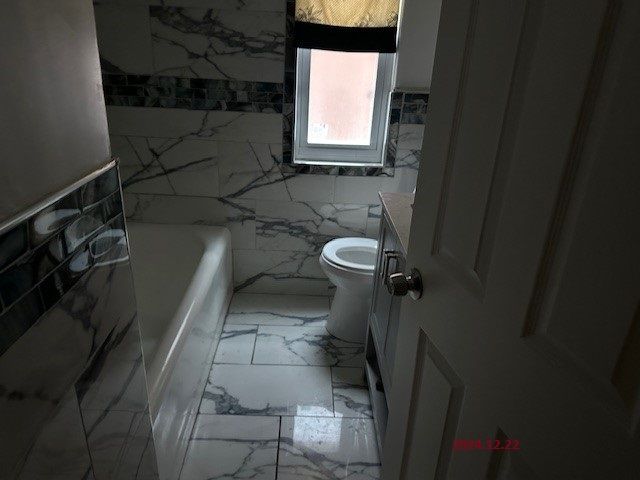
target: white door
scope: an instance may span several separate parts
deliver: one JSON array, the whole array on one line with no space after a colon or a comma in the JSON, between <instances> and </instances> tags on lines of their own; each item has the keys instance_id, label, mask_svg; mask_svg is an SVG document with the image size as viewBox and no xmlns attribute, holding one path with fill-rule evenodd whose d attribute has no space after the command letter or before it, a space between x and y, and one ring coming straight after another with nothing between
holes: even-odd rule
<instances>
[{"instance_id":1,"label":"white door","mask_svg":"<svg viewBox=\"0 0 640 480\"><path fill-rule=\"evenodd\" d=\"M404 298L383 463L385 480L474 479L581 479L617 480L640 479L640 2L636 0L444 0L441 18L421 170L419 175L407 266L421 271L425 291L420 301ZM454 450L454 440L480 440L467 450Z\"/></svg>"}]
</instances>

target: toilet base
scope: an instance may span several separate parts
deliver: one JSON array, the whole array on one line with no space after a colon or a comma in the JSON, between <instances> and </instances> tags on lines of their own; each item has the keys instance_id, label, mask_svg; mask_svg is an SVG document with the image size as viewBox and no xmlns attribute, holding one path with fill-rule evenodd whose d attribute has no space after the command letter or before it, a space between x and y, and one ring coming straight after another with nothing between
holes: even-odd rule
<instances>
[{"instance_id":1,"label":"toilet base","mask_svg":"<svg viewBox=\"0 0 640 480\"><path fill-rule=\"evenodd\" d=\"M338 287L332 302L329 319L326 328L330 334L342 340L351 342L364 343L370 303L370 294L358 295L352 291L348 291L343 288Z\"/></svg>"}]
</instances>

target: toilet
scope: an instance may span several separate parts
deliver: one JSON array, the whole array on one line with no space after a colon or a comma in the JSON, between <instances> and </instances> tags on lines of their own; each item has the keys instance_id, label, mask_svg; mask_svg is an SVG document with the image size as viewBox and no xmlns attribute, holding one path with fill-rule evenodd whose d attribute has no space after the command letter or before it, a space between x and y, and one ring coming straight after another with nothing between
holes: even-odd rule
<instances>
[{"instance_id":1,"label":"toilet","mask_svg":"<svg viewBox=\"0 0 640 480\"><path fill-rule=\"evenodd\" d=\"M331 307L330 316L326 327L329 333L340 339L352 342L364 342L372 289L377 247L378 242L372 239L352 237L347 237L333 240L324 245L319 261L322 268L329 279L336 287L336 291Z\"/></svg>"}]
</instances>

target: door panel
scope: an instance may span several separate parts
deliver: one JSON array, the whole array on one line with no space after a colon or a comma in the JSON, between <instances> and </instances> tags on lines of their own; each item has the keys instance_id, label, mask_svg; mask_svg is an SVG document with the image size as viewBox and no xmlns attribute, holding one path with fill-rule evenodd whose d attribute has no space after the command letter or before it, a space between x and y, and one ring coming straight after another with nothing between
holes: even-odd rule
<instances>
[{"instance_id":1,"label":"door panel","mask_svg":"<svg viewBox=\"0 0 640 480\"><path fill-rule=\"evenodd\" d=\"M446 478L452 451L446 446L452 444L460 417L464 391L463 384L433 344L429 342L424 331L420 331L414 370L415 374L413 386L415 394L411 402L409 417L410 426L421 425L420 431L410 428L407 434L407 467L402 474L402 479L435 478ZM434 452L438 455L425 455L424 452ZM438 416L432 413L438 411Z\"/></svg>"},{"instance_id":2,"label":"door panel","mask_svg":"<svg viewBox=\"0 0 640 480\"><path fill-rule=\"evenodd\" d=\"M497 450L492 453L486 477L487 480L538 480L538 478L524 460L518 451L513 451ZM498 428L496 434L493 438L498 439L503 445L510 440L502 430Z\"/></svg>"},{"instance_id":3,"label":"door panel","mask_svg":"<svg viewBox=\"0 0 640 480\"><path fill-rule=\"evenodd\" d=\"M589 173L582 162L589 162L594 152L590 152L591 145L583 145L580 164L573 166L575 181L572 185L562 182L559 201L553 216L555 223L550 229L523 331L525 341L574 379L584 389L595 396L624 424L637 416L637 401L631 399L631 391L639 392L640 357L636 358L640 343L638 336L638 289L640 273L634 266L640 265L640 252L636 247L640 241L637 231L627 228L640 217L640 206L631 202L640 179L612 159L594 165ZM622 199L629 199L626 208L621 209L616 204ZM609 195L606 190L614 185L618 191L616 196ZM623 256L610 255L606 252L630 252ZM610 321L612 312L616 312L616 321ZM627 175L626 182L620 175Z\"/></svg>"},{"instance_id":4,"label":"door panel","mask_svg":"<svg viewBox=\"0 0 640 480\"><path fill-rule=\"evenodd\" d=\"M640 79L640 3L626 0L508 1L494 0L444 0L442 10L421 169L419 175L406 271L414 267L421 270L425 291L420 301L403 300L383 465L386 480L409 478L635 479L640 468L640 444L637 432L640 391L640 296L640 162L634 161L640 151L639 90ZM455 439L517 439L522 447L516 451L452 451ZM455 392L464 392L459 409L450 408ZM430 473L415 477L420 469Z\"/></svg>"},{"instance_id":5,"label":"door panel","mask_svg":"<svg viewBox=\"0 0 640 480\"><path fill-rule=\"evenodd\" d=\"M478 276L477 262L484 221L488 214L487 201L494 182L494 168L499 155L499 147L505 119L509 113L509 100L519 44L525 27L526 0L504 0L496 2L472 2L468 8L469 16L456 104L457 114L450 133L451 140L447 156L438 213L438 222L435 232L434 253L448 258L456 268L473 278ZM493 19L506 14L513 20L496 25ZM506 48L496 49L494 42L498 42ZM487 31L492 31L490 38Z\"/></svg>"}]
</instances>

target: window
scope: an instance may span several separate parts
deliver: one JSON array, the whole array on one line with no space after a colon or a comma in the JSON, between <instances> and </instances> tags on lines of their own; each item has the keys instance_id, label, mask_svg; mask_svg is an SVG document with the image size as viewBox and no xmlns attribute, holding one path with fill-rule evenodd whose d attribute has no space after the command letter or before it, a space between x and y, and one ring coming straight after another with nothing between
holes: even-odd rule
<instances>
[{"instance_id":1,"label":"window","mask_svg":"<svg viewBox=\"0 0 640 480\"><path fill-rule=\"evenodd\" d=\"M366 52L343 52L307 49L298 49L294 159L296 163L316 163L382 164L386 132L386 122L391 79L392 55Z\"/></svg>"}]
</instances>

